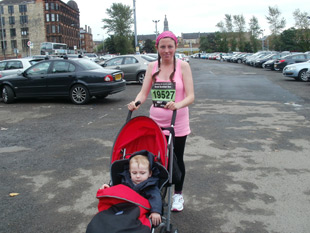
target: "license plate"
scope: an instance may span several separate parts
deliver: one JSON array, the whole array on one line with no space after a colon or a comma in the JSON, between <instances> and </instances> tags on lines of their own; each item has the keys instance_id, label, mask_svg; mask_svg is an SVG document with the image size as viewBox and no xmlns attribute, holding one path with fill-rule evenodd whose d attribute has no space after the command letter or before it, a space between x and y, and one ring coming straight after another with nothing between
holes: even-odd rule
<instances>
[{"instance_id":1,"label":"license plate","mask_svg":"<svg viewBox=\"0 0 310 233\"><path fill-rule=\"evenodd\" d=\"M121 80L122 76L121 74L117 74L116 73L115 78L116 81Z\"/></svg>"}]
</instances>

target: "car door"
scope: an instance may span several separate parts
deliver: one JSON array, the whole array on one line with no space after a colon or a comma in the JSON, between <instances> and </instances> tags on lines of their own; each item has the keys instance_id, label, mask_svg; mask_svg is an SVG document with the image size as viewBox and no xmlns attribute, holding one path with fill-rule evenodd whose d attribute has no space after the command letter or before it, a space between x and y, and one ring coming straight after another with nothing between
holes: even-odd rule
<instances>
[{"instance_id":1,"label":"car door","mask_svg":"<svg viewBox=\"0 0 310 233\"><path fill-rule=\"evenodd\" d=\"M67 60L62 60L60 61L53 61L51 68L47 76L47 90L49 94L49 95L60 96L68 96L69 94L71 84L73 83L76 77L76 72L75 74L76 69L77 69L75 65Z\"/></svg>"},{"instance_id":2,"label":"car door","mask_svg":"<svg viewBox=\"0 0 310 233\"><path fill-rule=\"evenodd\" d=\"M32 66L28 69L22 74L20 76L17 81L14 82L14 87L16 95L20 97L30 97L45 96L47 91L46 79L50 65L50 61L46 61L46 62L39 63L33 66Z\"/></svg>"},{"instance_id":3,"label":"car door","mask_svg":"<svg viewBox=\"0 0 310 233\"><path fill-rule=\"evenodd\" d=\"M7 65L4 71L3 72L3 76L5 76L13 74L17 74L19 70L20 71L23 71L24 67L22 61L14 60L10 61L9 62L8 60Z\"/></svg>"},{"instance_id":4,"label":"car door","mask_svg":"<svg viewBox=\"0 0 310 233\"><path fill-rule=\"evenodd\" d=\"M139 68L139 64L138 60L134 57L128 56L130 57L124 57L123 63L120 67L120 68L124 73L124 79L128 81L136 81L136 78L137 72Z\"/></svg>"}]
</instances>

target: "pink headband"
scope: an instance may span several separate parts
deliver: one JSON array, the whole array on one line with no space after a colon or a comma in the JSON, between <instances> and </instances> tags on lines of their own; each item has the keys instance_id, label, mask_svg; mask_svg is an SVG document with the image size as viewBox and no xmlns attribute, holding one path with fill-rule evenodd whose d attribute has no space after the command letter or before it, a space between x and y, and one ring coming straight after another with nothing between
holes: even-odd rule
<instances>
[{"instance_id":1,"label":"pink headband","mask_svg":"<svg viewBox=\"0 0 310 233\"><path fill-rule=\"evenodd\" d=\"M170 31L165 31L163 32L158 36L156 40L156 44L154 45L158 46L159 42L162 38L170 38L174 40L177 46L178 41L177 37Z\"/></svg>"}]
</instances>

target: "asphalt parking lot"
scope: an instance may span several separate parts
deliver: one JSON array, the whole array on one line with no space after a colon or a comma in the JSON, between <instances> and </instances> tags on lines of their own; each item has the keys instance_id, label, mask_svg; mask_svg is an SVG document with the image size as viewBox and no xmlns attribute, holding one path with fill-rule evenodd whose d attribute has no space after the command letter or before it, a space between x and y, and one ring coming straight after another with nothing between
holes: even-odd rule
<instances>
[{"instance_id":1,"label":"asphalt parking lot","mask_svg":"<svg viewBox=\"0 0 310 233\"><path fill-rule=\"evenodd\" d=\"M310 83L305 83L282 77L280 72L268 71L239 64L191 59L190 63L192 68L195 86L196 101L190 108L192 133L188 138L185 157L187 172L184 190L185 208L182 213L172 214L172 222L181 232L222 233L234 232L243 233L271 232L276 233L308 233L310 228L310 159L308 155L310 147ZM125 91L111 96L103 100L92 100L90 104L81 106L74 105L68 100L50 99L24 100L8 105L0 102L0 139L1 177L0 232L30 232L68 232L77 233L84 232L88 223L96 212L96 192L102 183L109 181L109 169L110 157L114 141L127 116L126 104L134 98L141 86L134 83L128 83ZM149 104L144 104L135 115L148 115ZM19 194L11 197L12 192Z\"/></svg>"}]
</instances>

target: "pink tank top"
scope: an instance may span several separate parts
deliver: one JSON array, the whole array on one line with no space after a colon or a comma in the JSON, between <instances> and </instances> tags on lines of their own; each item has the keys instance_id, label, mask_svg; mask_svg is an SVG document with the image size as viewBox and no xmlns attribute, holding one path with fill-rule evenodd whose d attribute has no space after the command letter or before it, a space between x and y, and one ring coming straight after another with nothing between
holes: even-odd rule
<instances>
[{"instance_id":1,"label":"pink tank top","mask_svg":"<svg viewBox=\"0 0 310 233\"><path fill-rule=\"evenodd\" d=\"M177 111L175 126L174 125L175 132L175 136L180 137L190 134L189 119L189 111L187 106L178 110ZM161 127L169 127L171 123L172 115L172 110L156 107L152 105L150 109L150 117ZM182 73L181 68L181 61L177 58L176 71L174 77L174 81L176 84L176 89L175 102L179 102L184 99L186 95L185 92ZM155 62L152 72L153 75L157 70L158 62ZM166 82L170 82L170 80L162 80L157 76L155 81ZM164 134L167 135L170 133L164 130Z\"/></svg>"}]
</instances>

